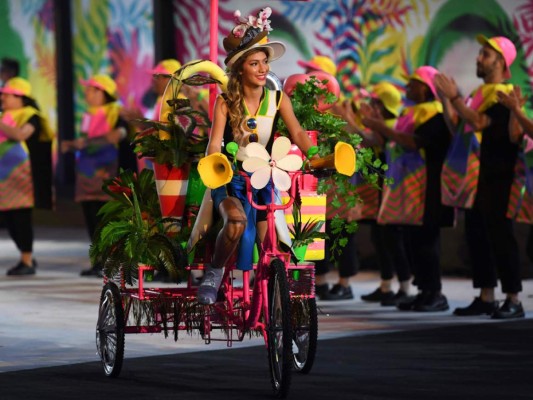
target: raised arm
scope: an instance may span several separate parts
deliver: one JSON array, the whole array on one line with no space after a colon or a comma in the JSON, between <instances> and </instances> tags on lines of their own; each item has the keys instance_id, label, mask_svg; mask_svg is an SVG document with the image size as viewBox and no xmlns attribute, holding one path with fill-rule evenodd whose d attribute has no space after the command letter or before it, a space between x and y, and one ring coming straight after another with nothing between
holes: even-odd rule
<instances>
[{"instance_id":1,"label":"raised arm","mask_svg":"<svg viewBox=\"0 0 533 400\"><path fill-rule=\"evenodd\" d=\"M401 146L408 150L416 150L417 148L414 137L413 135L405 134L387 126L384 121L374 117L363 117L363 124L373 131L378 133L382 135L386 138L395 142Z\"/></svg>"},{"instance_id":2,"label":"raised arm","mask_svg":"<svg viewBox=\"0 0 533 400\"><path fill-rule=\"evenodd\" d=\"M1 121L0 122L0 130L3 131L6 136L10 139L16 141L24 141L32 135L35 130L35 128L32 124L28 123L20 127L13 127L8 125Z\"/></svg>"},{"instance_id":3,"label":"raised arm","mask_svg":"<svg viewBox=\"0 0 533 400\"><path fill-rule=\"evenodd\" d=\"M444 106L444 115L449 127L453 129L451 133L454 133L458 122L458 118L462 119L476 131L482 130L486 128L490 125L490 118L485 114L477 111L471 108L466 105L463 98L460 93L454 80L444 74L438 74L434 81ZM454 117L454 111L456 114Z\"/></svg>"},{"instance_id":4,"label":"raised arm","mask_svg":"<svg viewBox=\"0 0 533 400\"><path fill-rule=\"evenodd\" d=\"M300 150L306 155L309 149L313 144L307 133L301 126L295 115L293 110L292 105L288 96L282 95L281 103L279 110L281 116L290 134L291 139L293 143L297 145Z\"/></svg>"},{"instance_id":5,"label":"raised arm","mask_svg":"<svg viewBox=\"0 0 533 400\"><path fill-rule=\"evenodd\" d=\"M510 139L512 142L517 143L521 138L524 131L529 136L533 138L533 120L529 119L522 109L523 104L525 104L526 98L522 97L520 88L516 86L510 94L502 92L497 93L499 101L512 112L509 125Z\"/></svg>"}]
</instances>

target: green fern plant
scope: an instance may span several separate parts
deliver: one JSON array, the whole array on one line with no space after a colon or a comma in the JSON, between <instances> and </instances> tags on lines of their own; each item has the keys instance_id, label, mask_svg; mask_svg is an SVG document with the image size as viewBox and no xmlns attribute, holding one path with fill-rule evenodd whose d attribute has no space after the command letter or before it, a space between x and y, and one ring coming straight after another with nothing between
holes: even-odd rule
<instances>
[{"instance_id":1,"label":"green fern plant","mask_svg":"<svg viewBox=\"0 0 533 400\"><path fill-rule=\"evenodd\" d=\"M101 209L99 213L101 220L89 251L89 255L93 265L103 265L105 275L110 278L115 278L122 269L126 283L131 285L135 284L138 274L138 264L144 264L153 266L160 270L165 269L174 280L178 282L186 262L186 255L180 244L188 232L181 232L177 235L169 235L169 223L173 219L161 218L153 171L144 169L138 176L130 171L122 171L118 177L106 181L103 188L112 198Z\"/></svg>"}]
</instances>

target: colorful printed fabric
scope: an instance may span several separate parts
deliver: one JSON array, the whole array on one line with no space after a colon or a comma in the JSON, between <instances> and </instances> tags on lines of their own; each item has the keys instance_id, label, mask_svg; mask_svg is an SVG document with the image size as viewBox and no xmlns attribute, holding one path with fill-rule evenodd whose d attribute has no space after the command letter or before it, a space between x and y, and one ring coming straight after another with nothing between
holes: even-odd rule
<instances>
[{"instance_id":1,"label":"colorful printed fabric","mask_svg":"<svg viewBox=\"0 0 533 400\"><path fill-rule=\"evenodd\" d=\"M461 122L456 133L453 137L452 142L444 163L441 177L442 189L442 201L444 205L463 208L472 208L476 197L479 176L480 162L480 151L482 136L482 132L474 132L470 125ZM512 84L483 84L474 91L466 102L467 106L481 113L493 106L498 102L497 94L498 90L509 94L513 89Z\"/></svg>"},{"instance_id":2,"label":"colorful printed fabric","mask_svg":"<svg viewBox=\"0 0 533 400\"><path fill-rule=\"evenodd\" d=\"M422 225L425 210L426 184L426 176L425 155L423 150L407 150L393 141L388 141L385 148L386 159L388 167L386 176L393 179L393 183L384 187L382 201L378 216L378 224L399 224ZM438 114L442 113L442 105L438 100L414 105L406 108L398 119L395 130L407 135L414 135L416 129Z\"/></svg>"},{"instance_id":3,"label":"colorful printed fabric","mask_svg":"<svg viewBox=\"0 0 533 400\"><path fill-rule=\"evenodd\" d=\"M118 170L118 150L116 146L112 144L90 144L85 148L76 152L76 165L77 169L76 190L75 197L76 201L107 201L109 198L102 190L103 181L116 175ZM117 103L109 103L101 107L97 107L89 109L82 119L82 131L81 135L85 136L89 139L93 139L104 135L110 131L116 126L119 116L120 108Z\"/></svg>"},{"instance_id":4,"label":"colorful printed fabric","mask_svg":"<svg viewBox=\"0 0 533 400\"><path fill-rule=\"evenodd\" d=\"M33 184L30 160L28 150L24 142L15 141L10 139L4 132L0 131L0 211L25 208L30 208L34 206ZM3 113L1 119L6 125L13 127L22 127L33 116L39 113L37 110L31 107L25 107L17 110L10 110Z\"/></svg>"},{"instance_id":5,"label":"colorful printed fabric","mask_svg":"<svg viewBox=\"0 0 533 400\"><path fill-rule=\"evenodd\" d=\"M512 184L508 208L506 216L519 222L533 224L533 139L529 137L525 136L523 140L521 151L519 153L515 167L514 178Z\"/></svg>"}]
</instances>

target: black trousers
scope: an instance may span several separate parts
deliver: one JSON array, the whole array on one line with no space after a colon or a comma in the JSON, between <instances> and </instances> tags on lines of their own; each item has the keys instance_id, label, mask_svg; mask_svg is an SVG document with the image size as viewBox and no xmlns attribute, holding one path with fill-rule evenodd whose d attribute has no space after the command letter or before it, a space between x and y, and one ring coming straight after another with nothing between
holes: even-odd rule
<instances>
[{"instance_id":1,"label":"black trousers","mask_svg":"<svg viewBox=\"0 0 533 400\"><path fill-rule=\"evenodd\" d=\"M33 219L32 221L33 212L33 208L25 208L23 209L18 209L1 211L1 214L5 222L6 227L10 236L15 243L20 252L33 252L33 246L34 237L33 226Z\"/></svg>"},{"instance_id":2,"label":"black trousers","mask_svg":"<svg viewBox=\"0 0 533 400\"><path fill-rule=\"evenodd\" d=\"M411 261L412 271L415 277L414 283L421 291L441 291L442 287L441 276L440 253L440 227L437 225L423 225L421 226L410 226L406 227L408 245Z\"/></svg>"},{"instance_id":3,"label":"black trousers","mask_svg":"<svg viewBox=\"0 0 533 400\"><path fill-rule=\"evenodd\" d=\"M399 282L410 280L411 276L410 258L408 252L408 247L406 231L405 227L397 225L381 225L374 223L371 226L371 239L376 251L380 272L381 280L391 280L394 276L395 272Z\"/></svg>"},{"instance_id":4,"label":"black trousers","mask_svg":"<svg viewBox=\"0 0 533 400\"><path fill-rule=\"evenodd\" d=\"M81 204L83 212L87 230L92 243L97 226L100 221L100 217L96 215L100 209L105 203L104 201L82 201Z\"/></svg>"},{"instance_id":5,"label":"black trousers","mask_svg":"<svg viewBox=\"0 0 533 400\"><path fill-rule=\"evenodd\" d=\"M324 260L320 260L315 263L315 271L317 275L323 275L329 272L336 262L338 266L339 276L342 278L348 278L357 275L359 263L356 248L356 234L354 233L349 234L343 231L343 235L348 239L346 246L342 247L339 256L334 259L334 261L330 260L332 254L330 249L329 240L326 239L325 244L325 256ZM332 238L331 227L331 220L326 220L326 234Z\"/></svg>"},{"instance_id":6,"label":"black trousers","mask_svg":"<svg viewBox=\"0 0 533 400\"><path fill-rule=\"evenodd\" d=\"M527 237L526 250L529 261L533 263L533 225L531 225L529 229L529 236Z\"/></svg>"},{"instance_id":7,"label":"black trousers","mask_svg":"<svg viewBox=\"0 0 533 400\"><path fill-rule=\"evenodd\" d=\"M503 212L498 213L485 211L481 208L474 207L470 210L465 210L465 232L471 260L473 277L473 288L496 288L498 275L500 277L503 293L517 293L523 290L520 275L519 251L517 242L514 234L513 221L505 217Z\"/></svg>"}]
</instances>

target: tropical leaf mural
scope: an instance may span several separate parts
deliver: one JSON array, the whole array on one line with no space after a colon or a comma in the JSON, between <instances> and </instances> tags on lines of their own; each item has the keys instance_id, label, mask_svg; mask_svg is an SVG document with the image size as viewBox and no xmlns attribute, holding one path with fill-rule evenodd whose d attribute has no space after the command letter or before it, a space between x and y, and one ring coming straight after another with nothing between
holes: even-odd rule
<instances>
[{"instance_id":1,"label":"tropical leaf mural","mask_svg":"<svg viewBox=\"0 0 533 400\"><path fill-rule=\"evenodd\" d=\"M530 79L524 51L521 45L520 36L510 16L505 12L496 0L485 0L484 7L480 7L476 2L467 2L463 0L450 0L445 3L433 16L422 46L419 52L418 63L432 65L446 70L447 66L443 61L446 56L457 51L460 44L470 41L474 49L480 49L475 39L478 34L483 34L489 37L494 36L505 36L514 42L517 47L517 57L511 68L512 77L511 82L520 86L529 94L530 90ZM474 52L469 60L463 60L463 63L469 63L474 67L476 52ZM472 81L476 76L470 76ZM453 57L450 62L454 63Z\"/></svg>"},{"instance_id":2,"label":"tropical leaf mural","mask_svg":"<svg viewBox=\"0 0 533 400\"><path fill-rule=\"evenodd\" d=\"M2 38L0 46L0 57L7 57L17 59L21 64L21 75L27 77L27 58L25 54L20 30L18 29L12 16L12 7L16 5L14 1L0 1L0 37Z\"/></svg>"},{"instance_id":3,"label":"tropical leaf mural","mask_svg":"<svg viewBox=\"0 0 533 400\"><path fill-rule=\"evenodd\" d=\"M73 6L74 24L73 49L74 71L76 94L76 103L75 110L78 123L85 107L83 96L83 88L79 83L79 79L85 79L93 74L103 73L111 75L117 84L117 89L120 101L128 107L134 107L144 111L142 100L144 95L151 85L151 76L149 72L154 63L153 24L152 2L148 0L75 0Z\"/></svg>"},{"instance_id":4,"label":"tropical leaf mural","mask_svg":"<svg viewBox=\"0 0 533 400\"><path fill-rule=\"evenodd\" d=\"M74 19L72 44L73 50L74 81L75 93L75 109L76 119L79 123L82 114L86 106L84 103L83 89L79 82L80 79L86 79L94 74L101 73L111 73L107 56L107 29L110 14L109 5L107 0L90 1L74 0L72 7Z\"/></svg>"},{"instance_id":5,"label":"tropical leaf mural","mask_svg":"<svg viewBox=\"0 0 533 400\"><path fill-rule=\"evenodd\" d=\"M184 63L196 59L209 59L209 54L210 28L209 24L210 18L210 1L204 1L200 2L196 0L173 0L173 7L175 18L175 33L176 53L179 54L179 62ZM219 3L225 2L223 0Z\"/></svg>"},{"instance_id":6,"label":"tropical leaf mural","mask_svg":"<svg viewBox=\"0 0 533 400\"><path fill-rule=\"evenodd\" d=\"M513 24L518 32L524 53L525 63L530 80L530 93L533 92L533 17L533 0L529 0L529 2L517 8L515 13L513 16ZM533 100L530 95L529 103L530 109L533 109Z\"/></svg>"},{"instance_id":7,"label":"tropical leaf mural","mask_svg":"<svg viewBox=\"0 0 533 400\"><path fill-rule=\"evenodd\" d=\"M53 14L53 0L35 0L22 2L14 0L0 2L0 36L2 40L0 44L0 55L18 60L21 68L20 75L27 78L32 86L32 92L44 114L50 119L51 124L54 128L57 114L56 103L56 69L55 58L56 54L55 41L55 28Z\"/></svg>"},{"instance_id":8,"label":"tropical leaf mural","mask_svg":"<svg viewBox=\"0 0 533 400\"><path fill-rule=\"evenodd\" d=\"M315 21L321 21L315 36L321 46L315 46L313 53L320 54L323 47L331 50L329 55L338 65L338 74L344 93L351 93L359 87L373 84L385 79L399 83L403 72L402 67L410 63L401 49L406 40L405 31L409 25L417 22L421 15L427 15L429 11L426 0L340 0L338 1L315 1L311 3L303 3L284 1L284 13L293 23Z\"/></svg>"}]
</instances>

